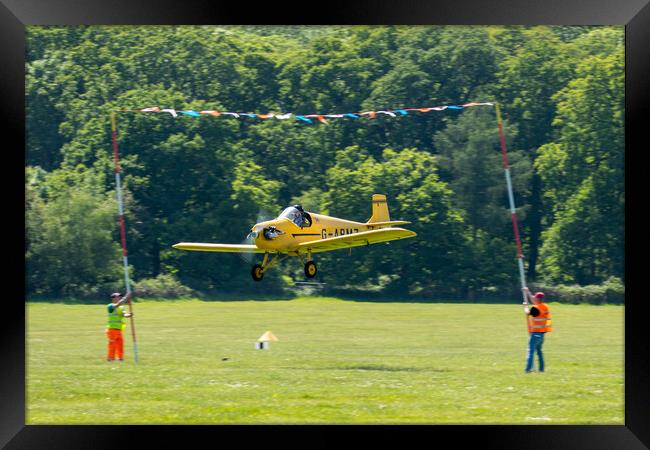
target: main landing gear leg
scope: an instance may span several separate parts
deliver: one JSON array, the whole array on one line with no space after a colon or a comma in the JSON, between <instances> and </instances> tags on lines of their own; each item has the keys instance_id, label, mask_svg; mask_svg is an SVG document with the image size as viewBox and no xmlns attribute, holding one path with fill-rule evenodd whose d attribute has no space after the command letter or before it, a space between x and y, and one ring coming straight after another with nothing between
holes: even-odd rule
<instances>
[{"instance_id":1,"label":"main landing gear leg","mask_svg":"<svg viewBox=\"0 0 650 450\"><path fill-rule=\"evenodd\" d=\"M280 254L276 254L276 256L269 260L269 253L265 253L261 266L260 264L256 264L252 267L251 274L254 281L261 281L263 277L265 271L267 270L279 260Z\"/></svg>"}]
</instances>

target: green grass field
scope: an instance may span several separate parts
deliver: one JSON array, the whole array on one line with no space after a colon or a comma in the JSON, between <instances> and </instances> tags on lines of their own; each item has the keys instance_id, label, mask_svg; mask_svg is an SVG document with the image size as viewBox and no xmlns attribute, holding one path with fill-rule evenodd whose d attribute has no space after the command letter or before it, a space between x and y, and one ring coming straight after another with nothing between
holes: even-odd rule
<instances>
[{"instance_id":1,"label":"green grass field","mask_svg":"<svg viewBox=\"0 0 650 450\"><path fill-rule=\"evenodd\" d=\"M105 308L101 305L69 305L49 303L28 303L26 309L26 424L398 424L624 424L624 306L569 305L549 303L554 317L554 332L548 335L544 345L547 373L524 374L527 339L524 315L520 304L387 303L356 302L327 298L301 298L287 301L141 301L134 304L140 363L134 364L130 329L125 330L125 362L106 363ZM269 329L280 339L267 350L255 350L256 339Z\"/></svg>"}]
</instances>

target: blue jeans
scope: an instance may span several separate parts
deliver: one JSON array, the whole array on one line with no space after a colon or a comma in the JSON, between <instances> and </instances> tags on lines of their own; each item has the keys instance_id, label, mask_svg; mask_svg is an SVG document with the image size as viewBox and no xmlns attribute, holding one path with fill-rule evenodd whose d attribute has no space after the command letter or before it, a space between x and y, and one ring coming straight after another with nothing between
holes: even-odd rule
<instances>
[{"instance_id":1,"label":"blue jeans","mask_svg":"<svg viewBox=\"0 0 650 450\"><path fill-rule=\"evenodd\" d=\"M539 371L544 373L544 361L542 352L542 348L544 340L544 333L534 332L530 334L529 346L527 356L526 372L530 372L533 367L533 362L535 353L537 353L539 361Z\"/></svg>"}]
</instances>

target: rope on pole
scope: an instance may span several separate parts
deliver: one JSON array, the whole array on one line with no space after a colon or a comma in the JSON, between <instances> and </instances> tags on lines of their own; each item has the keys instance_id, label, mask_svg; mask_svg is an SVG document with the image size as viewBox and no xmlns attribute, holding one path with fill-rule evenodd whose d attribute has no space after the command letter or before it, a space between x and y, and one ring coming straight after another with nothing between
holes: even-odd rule
<instances>
[{"instance_id":1,"label":"rope on pole","mask_svg":"<svg viewBox=\"0 0 650 450\"><path fill-rule=\"evenodd\" d=\"M116 193L117 197L119 218L121 241L123 260L124 277L126 290L126 294L128 297L129 312L130 312L131 331L134 349L134 359L137 364L138 360L138 352L131 297L131 291L128 274L128 257L126 241L123 201L121 186L120 170L118 153L117 134L117 130L115 112L111 112L111 121L114 167L116 182Z\"/></svg>"},{"instance_id":2,"label":"rope on pole","mask_svg":"<svg viewBox=\"0 0 650 450\"><path fill-rule=\"evenodd\" d=\"M507 186L511 216L517 251L517 257L524 304L527 304L528 299L523 289L526 285L522 250L514 199L509 163L507 155L507 151L505 138L499 105L496 101L495 104L495 108L500 141L502 160Z\"/></svg>"}]
</instances>

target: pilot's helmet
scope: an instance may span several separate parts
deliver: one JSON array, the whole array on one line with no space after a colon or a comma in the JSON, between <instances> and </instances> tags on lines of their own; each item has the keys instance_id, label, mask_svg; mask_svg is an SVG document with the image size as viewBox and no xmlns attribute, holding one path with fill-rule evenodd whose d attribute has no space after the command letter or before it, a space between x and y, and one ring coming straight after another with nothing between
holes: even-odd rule
<instances>
[{"instance_id":1,"label":"pilot's helmet","mask_svg":"<svg viewBox=\"0 0 650 450\"><path fill-rule=\"evenodd\" d=\"M303 207L299 204L294 205L293 207L302 212L304 212Z\"/></svg>"}]
</instances>

